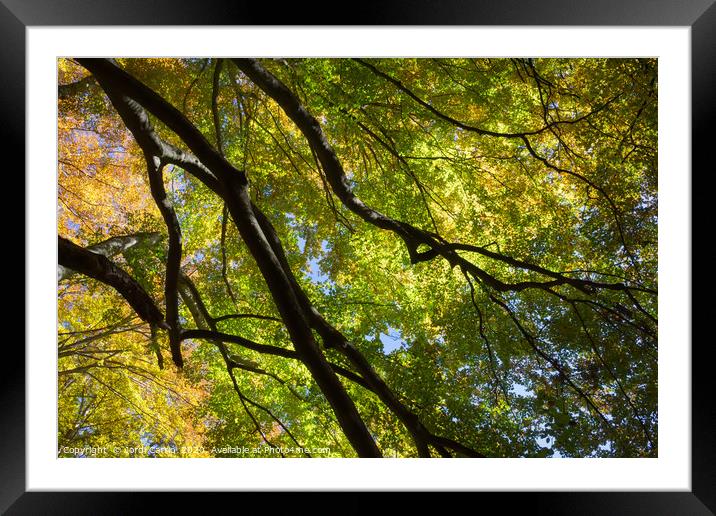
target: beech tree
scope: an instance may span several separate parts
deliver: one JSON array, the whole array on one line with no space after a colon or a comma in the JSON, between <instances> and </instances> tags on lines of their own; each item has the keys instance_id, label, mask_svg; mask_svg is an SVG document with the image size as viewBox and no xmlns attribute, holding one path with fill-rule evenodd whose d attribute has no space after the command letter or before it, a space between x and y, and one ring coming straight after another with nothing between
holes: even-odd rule
<instances>
[{"instance_id":1,"label":"beech tree","mask_svg":"<svg viewBox=\"0 0 716 516\"><path fill-rule=\"evenodd\" d=\"M109 447L100 456L524 457L657 456L657 64L655 59L265 59L229 58L77 59L58 61L58 346L60 455L73 457L81 446Z\"/></svg>"}]
</instances>

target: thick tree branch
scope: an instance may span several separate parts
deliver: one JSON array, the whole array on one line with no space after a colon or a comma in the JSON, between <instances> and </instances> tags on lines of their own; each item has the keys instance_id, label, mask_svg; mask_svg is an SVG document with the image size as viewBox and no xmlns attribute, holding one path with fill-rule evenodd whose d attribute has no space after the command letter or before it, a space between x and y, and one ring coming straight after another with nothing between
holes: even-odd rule
<instances>
[{"instance_id":1,"label":"thick tree branch","mask_svg":"<svg viewBox=\"0 0 716 516\"><path fill-rule=\"evenodd\" d=\"M181 353L179 336L180 330L178 307L178 280L181 262L182 249L181 238L181 230L178 219L170 201L167 196L164 186L162 170L163 166L159 158L150 156L145 152L150 188L153 197L166 225L169 237L168 249L166 261L165 289L166 321L169 327L169 343L173 361L177 367L183 367L183 358Z\"/></svg>"},{"instance_id":2,"label":"thick tree branch","mask_svg":"<svg viewBox=\"0 0 716 516\"><path fill-rule=\"evenodd\" d=\"M213 340L234 343L250 350L265 354L300 360L299 355L293 350L271 345L261 344L237 335L228 334L217 331L202 329L186 329L181 332L181 340L192 339L198 339Z\"/></svg>"},{"instance_id":3,"label":"thick tree branch","mask_svg":"<svg viewBox=\"0 0 716 516\"><path fill-rule=\"evenodd\" d=\"M130 249L142 247L150 247L156 245L161 239L160 233L135 233L135 234L112 237L99 243L88 246L86 249L94 253L102 255L110 259L116 255L124 252ZM69 278L72 272L60 265L58 268L58 281Z\"/></svg>"},{"instance_id":4,"label":"thick tree branch","mask_svg":"<svg viewBox=\"0 0 716 516\"><path fill-rule=\"evenodd\" d=\"M197 157L174 146L162 140L156 133L146 112L142 106L129 97L113 89L106 89L101 80L100 82L111 102L145 154L151 156L156 156L164 163L176 165L190 173L212 190L219 193L220 185L216 177Z\"/></svg>"},{"instance_id":5,"label":"thick tree branch","mask_svg":"<svg viewBox=\"0 0 716 516\"><path fill-rule=\"evenodd\" d=\"M163 315L153 300L139 284L127 273L104 256L81 247L62 237L58 237L58 261L60 265L97 280L110 286L120 293L140 317L145 321L153 325L168 329Z\"/></svg>"}]
</instances>

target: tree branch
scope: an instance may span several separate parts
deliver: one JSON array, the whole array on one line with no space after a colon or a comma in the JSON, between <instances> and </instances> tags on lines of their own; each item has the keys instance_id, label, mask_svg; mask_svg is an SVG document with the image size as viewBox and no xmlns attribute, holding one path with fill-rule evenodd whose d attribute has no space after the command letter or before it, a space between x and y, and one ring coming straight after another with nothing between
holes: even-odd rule
<instances>
[{"instance_id":1,"label":"tree branch","mask_svg":"<svg viewBox=\"0 0 716 516\"><path fill-rule=\"evenodd\" d=\"M110 286L120 293L140 317L145 321L153 325L168 329L162 313L152 299L135 279L106 257L81 247L66 239L58 236L58 260L60 265L97 280Z\"/></svg>"},{"instance_id":2,"label":"tree branch","mask_svg":"<svg viewBox=\"0 0 716 516\"><path fill-rule=\"evenodd\" d=\"M167 196L164 186L162 170L163 165L158 157L153 157L145 152L151 194L163 218L168 231L169 239L166 263L165 288L166 320L169 327L169 343L173 361L177 367L183 367L183 358L181 353L179 336L180 330L178 307L178 280L182 254L181 231L178 219L170 201Z\"/></svg>"},{"instance_id":3,"label":"tree branch","mask_svg":"<svg viewBox=\"0 0 716 516\"><path fill-rule=\"evenodd\" d=\"M134 234L112 237L99 243L88 246L86 250L102 255L110 259L116 255L136 247L151 246L156 245L160 240L162 236L158 233L136 233ZM60 265L58 268L58 281L66 279L70 277L72 273Z\"/></svg>"}]
</instances>

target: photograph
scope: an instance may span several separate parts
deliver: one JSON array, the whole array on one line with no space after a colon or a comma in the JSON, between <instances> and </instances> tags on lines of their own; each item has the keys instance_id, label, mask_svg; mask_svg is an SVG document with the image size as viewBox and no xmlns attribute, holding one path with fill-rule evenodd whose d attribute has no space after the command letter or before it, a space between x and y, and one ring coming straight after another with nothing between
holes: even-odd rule
<instances>
[{"instance_id":1,"label":"photograph","mask_svg":"<svg viewBox=\"0 0 716 516\"><path fill-rule=\"evenodd\" d=\"M394 458L659 458L658 233L659 58L653 57L521 57L57 57L56 221L57 233L57 458Z\"/></svg>"}]
</instances>

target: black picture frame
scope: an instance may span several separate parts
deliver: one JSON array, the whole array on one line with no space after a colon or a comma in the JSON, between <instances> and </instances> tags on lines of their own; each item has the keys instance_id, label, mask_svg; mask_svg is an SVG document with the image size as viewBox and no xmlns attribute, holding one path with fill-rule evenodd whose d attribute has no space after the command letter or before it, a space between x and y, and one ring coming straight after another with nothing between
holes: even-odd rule
<instances>
[{"instance_id":1,"label":"black picture frame","mask_svg":"<svg viewBox=\"0 0 716 516\"><path fill-rule=\"evenodd\" d=\"M0 0L0 121L0 139L7 154L19 158L17 165L5 168L6 180L24 170L25 128L25 30L27 26L140 25L407 25L587 25L691 26L692 61L692 244L710 241L709 214L711 191L704 182L713 175L713 154L716 77L716 7L713 0L538 0L501 0L497 2L461 0L385 0L379 3L358 2L341 11L335 3L312 2L281 5L241 0L187 1L159 0ZM713 303L707 296L700 301L692 288L692 490L688 492L599 492L453 493L451 504L465 502L486 508L489 501L504 504L509 498L509 509L537 514L716 514L716 444L713 394L716 390L711 355L714 340L709 331L699 332L713 317ZM152 501L159 501L163 512L187 512L206 501L206 494L212 494L211 504L241 500L242 505L252 502L278 504L285 495L288 506L300 506L311 493L271 494L270 501L261 493L135 493L25 492L25 349L7 339L2 355L4 366L0 378L0 508L10 514L130 514L147 511ZM323 498L324 504L310 503L311 511L359 515L374 506L374 493L348 493L339 507ZM714 269L709 248L699 253L692 249L692 276ZM422 504L426 493L413 493L410 499ZM26 192L24 181L17 187ZM24 241L25 233L13 242Z\"/></svg>"}]
</instances>

